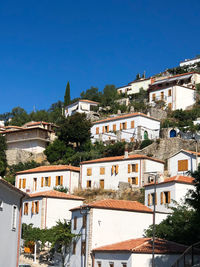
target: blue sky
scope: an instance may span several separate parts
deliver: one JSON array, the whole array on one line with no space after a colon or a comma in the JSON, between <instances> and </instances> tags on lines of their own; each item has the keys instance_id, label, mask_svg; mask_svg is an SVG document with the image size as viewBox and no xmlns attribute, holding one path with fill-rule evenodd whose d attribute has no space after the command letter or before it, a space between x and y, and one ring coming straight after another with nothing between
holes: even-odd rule
<instances>
[{"instance_id":1,"label":"blue sky","mask_svg":"<svg viewBox=\"0 0 200 267\"><path fill-rule=\"evenodd\" d=\"M200 0L170 0L166 1L150 0L104 0L98 1L84 0L53 0L25 0L12 1L8 0L0 2L0 113L9 112L13 107L20 106L29 112L33 110L34 105L39 109L46 109L53 103L63 99L66 83L70 81L72 98L79 96L81 91L94 86L103 89L106 84L114 84L118 87L132 81L138 72L146 71L148 76L178 65L180 61L200 54L200 21L199 16Z\"/></svg>"}]
</instances>

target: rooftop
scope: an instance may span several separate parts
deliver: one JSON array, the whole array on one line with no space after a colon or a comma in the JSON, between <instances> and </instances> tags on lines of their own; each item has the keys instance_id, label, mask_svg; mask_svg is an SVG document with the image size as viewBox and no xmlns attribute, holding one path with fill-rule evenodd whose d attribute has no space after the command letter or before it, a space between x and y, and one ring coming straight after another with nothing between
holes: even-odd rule
<instances>
[{"instance_id":1,"label":"rooftop","mask_svg":"<svg viewBox=\"0 0 200 267\"><path fill-rule=\"evenodd\" d=\"M115 251L122 252L141 253L148 254L152 254L152 239L150 238L136 238L138 239L134 239L128 240L113 244L100 247L93 250L93 252L117 252ZM187 246L170 241L169 241L162 239L156 238L155 241L155 253L158 254L182 254L187 248Z\"/></svg>"},{"instance_id":2,"label":"rooftop","mask_svg":"<svg viewBox=\"0 0 200 267\"><path fill-rule=\"evenodd\" d=\"M164 164L164 161L150 157L149 157L145 155L136 154L134 155L130 155L126 158L124 155L120 156L110 157L106 157L92 160L86 161L81 162L80 164L82 164L97 163L104 162L121 161L124 160L141 159L146 159L162 163Z\"/></svg>"},{"instance_id":3,"label":"rooftop","mask_svg":"<svg viewBox=\"0 0 200 267\"><path fill-rule=\"evenodd\" d=\"M194 155L196 155L200 156L200 152L198 152L187 150L182 149L178 151L168 158L168 159L173 157L179 153L184 152Z\"/></svg>"},{"instance_id":4,"label":"rooftop","mask_svg":"<svg viewBox=\"0 0 200 267\"><path fill-rule=\"evenodd\" d=\"M60 192L55 190L51 190L49 191L45 191L29 194L29 196L30 198L41 197L58 198L66 199L79 200L85 200L84 198L69 194L62 192Z\"/></svg>"},{"instance_id":5,"label":"rooftop","mask_svg":"<svg viewBox=\"0 0 200 267\"><path fill-rule=\"evenodd\" d=\"M79 172L81 168L69 165L50 165L48 166L42 166L31 169L26 170L17 172L16 174L23 174L34 173L47 172L64 171L74 171Z\"/></svg>"},{"instance_id":6,"label":"rooftop","mask_svg":"<svg viewBox=\"0 0 200 267\"><path fill-rule=\"evenodd\" d=\"M71 209L71 211L81 209L83 207L106 209L117 210L130 211L141 212L152 213L152 210L144 205L136 201L121 200L109 199L105 199L103 200L97 201L86 204L81 207L77 207L73 209Z\"/></svg>"},{"instance_id":7,"label":"rooftop","mask_svg":"<svg viewBox=\"0 0 200 267\"><path fill-rule=\"evenodd\" d=\"M149 116L143 113L137 112L139 113L131 113L119 116L115 116L115 117L108 118L97 121L96 121L92 124L96 124L104 122L108 122L122 119L134 117L139 116L145 117L151 119L158 121L159 121L159 120Z\"/></svg>"},{"instance_id":8,"label":"rooftop","mask_svg":"<svg viewBox=\"0 0 200 267\"><path fill-rule=\"evenodd\" d=\"M170 178L165 178L164 181L158 183L156 183L160 185L161 184L170 183L172 182L185 184L189 184L193 185L194 183L194 178L189 176L185 176L177 175L178 176L168 177ZM144 185L145 187L154 185L154 182Z\"/></svg>"}]
</instances>

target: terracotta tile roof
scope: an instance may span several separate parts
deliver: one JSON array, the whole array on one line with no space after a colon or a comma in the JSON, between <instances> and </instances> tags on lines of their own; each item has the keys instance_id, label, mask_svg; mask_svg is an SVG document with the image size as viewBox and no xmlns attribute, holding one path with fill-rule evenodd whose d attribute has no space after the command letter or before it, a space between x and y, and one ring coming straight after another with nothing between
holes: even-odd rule
<instances>
[{"instance_id":1,"label":"terracotta tile roof","mask_svg":"<svg viewBox=\"0 0 200 267\"><path fill-rule=\"evenodd\" d=\"M136 238L138 239L134 239L128 240L113 244L100 247L93 250L94 254L96 252L112 252L116 251L121 252L142 253L147 254L152 254L152 239L150 238ZM155 241L155 253L158 254L182 254L187 248L187 246L173 242L162 239L156 238Z\"/></svg>"},{"instance_id":2,"label":"terracotta tile roof","mask_svg":"<svg viewBox=\"0 0 200 267\"><path fill-rule=\"evenodd\" d=\"M14 129L0 131L0 133L11 133L15 132L14 133L18 132L29 131L34 130L36 129L41 131L52 132L51 130L46 129L39 126L35 126L37 127L29 127L31 128L27 127L28 128L22 127Z\"/></svg>"},{"instance_id":3,"label":"terracotta tile roof","mask_svg":"<svg viewBox=\"0 0 200 267\"><path fill-rule=\"evenodd\" d=\"M177 183L189 184L193 185L194 183L194 178L189 176L185 176L177 175L178 176L168 177L170 178L165 178L164 181L163 181L159 183L157 183L158 185L168 183L174 182ZM144 186L144 187L149 186L155 185L154 184L153 182L145 185Z\"/></svg>"},{"instance_id":4,"label":"terracotta tile roof","mask_svg":"<svg viewBox=\"0 0 200 267\"><path fill-rule=\"evenodd\" d=\"M164 161L157 159L149 157L145 155L136 154L134 155L129 155L128 158L125 158L124 155L120 156L110 157L106 157L92 160L86 161L81 162L80 164L98 163L103 162L121 161L123 160L140 159L146 159L162 163L164 164Z\"/></svg>"},{"instance_id":5,"label":"terracotta tile roof","mask_svg":"<svg viewBox=\"0 0 200 267\"><path fill-rule=\"evenodd\" d=\"M29 195L11 184L1 177L0 178L0 183L4 184L5 185L11 189L11 190L15 191L20 194L24 196L24 197Z\"/></svg>"},{"instance_id":6,"label":"terracotta tile roof","mask_svg":"<svg viewBox=\"0 0 200 267\"><path fill-rule=\"evenodd\" d=\"M85 102L93 104L99 104L99 102L89 100L85 99L81 99L78 101Z\"/></svg>"},{"instance_id":7,"label":"terracotta tile roof","mask_svg":"<svg viewBox=\"0 0 200 267\"><path fill-rule=\"evenodd\" d=\"M181 150L191 154L198 155L200 156L200 152L191 151L187 150Z\"/></svg>"},{"instance_id":8,"label":"terracotta tile roof","mask_svg":"<svg viewBox=\"0 0 200 267\"><path fill-rule=\"evenodd\" d=\"M22 174L35 173L46 172L63 171L73 171L80 172L80 168L78 167L73 166L69 165L51 165L47 166L42 166L31 169L26 170L17 172L16 174Z\"/></svg>"},{"instance_id":9,"label":"terracotta tile roof","mask_svg":"<svg viewBox=\"0 0 200 267\"><path fill-rule=\"evenodd\" d=\"M85 200L84 198L77 196L54 190L49 190L51 191L45 191L29 194L29 196L30 198L41 197L58 198L66 199L81 200Z\"/></svg>"},{"instance_id":10,"label":"terracotta tile roof","mask_svg":"<svg viewBox=\"0 0 200 267\"><path fill-rule=\"evenodd\" d=\"M98 124L103 122L107 122L123 119L133 117L140 116L144 117L158 121L159 121L158 119L154 118L142 113L138 112L139 113L132 113L119 116L108 118L97 121L94 122L93 125Z\"/></svg>"},{"instance_id":11,"label":"terracotta tile roof","mask_svg":"<svg viewBox=\"0 0 200 267\"><path fill-rule=\"evenodd\" d=\"M86 204L82 207L97 208L103 209L120 210L128 211L143 212L152 213L152 210L144 205L136 201L121 200L109 199L105 199L103 200L97 201ZM81 207L77 207L72 209L70 210L75 210L83 208Z\"/></svg>"}]
</instances>

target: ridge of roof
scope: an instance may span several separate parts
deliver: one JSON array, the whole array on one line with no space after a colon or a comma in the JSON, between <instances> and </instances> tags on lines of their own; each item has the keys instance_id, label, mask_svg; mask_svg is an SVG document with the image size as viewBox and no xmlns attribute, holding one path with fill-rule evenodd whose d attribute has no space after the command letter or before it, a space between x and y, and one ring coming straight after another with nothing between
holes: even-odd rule
<instances>
[{"instance_id":1,"label":"ridge of roof","mask_svg":"<svg viewBox=\"0 0 200 267\"><path fill-rule=\"evenodd\" d=\"M155 158L149 157L145 155L137 154L133 154L135 155L130 155L126 158L125 159L124 155L112 157L106 157L92 160L80 162L81 166L82 164L95 163L101 162L114 161L128 160L135 159L148 159L154 161L159 162L164 164L164 161Z\"/></svg>"},{"instance_id":2,"label":"ridge of roof","mask_svg":"<svg viewBox=\"0 0 200 267\"><path fill-rule=\"evenodd\" d=\"M199 155L200 157L200 152L190 151L191 150L180 149L180 150L173 154L169 157L167 158L169 159L173 157L179 153L181 152L185 152L190 154Z\"/></svg>"},{"instance_id":3,"label":"ridge of roof","mask_svg":"<svg viewBox=\"0 0 200 267\"><path fill-rule=\"evenodd\" d=\"M126 118L140 116L148 118L154 120L159 121L161 121L153 117L147 115L143 113L137 112L134 113L130 113L119 116L112 117L100 120L93 122L93 125L103 122L106 122L118 120Z\"/></svg>"},{"instance_id":4,"label":"ridge of roof","mask_svg":"<svg viewBox=\"0 0 200 267\"><path fill-rule=\"evenodd\" d=\"M194 183L194 178L189 176L185 176L178 175L170 177L169 178L165 178L164 181L161 182L157 182L156 185L158 185L168 183L174 182L176 183L191 184L193 185ZM146 187L154 185L154 182L150 182L152 183L145 184L144 187Z\"/></svg>"},{"instance_id":5,"label":"ridge of roof","mask_svg":"<svg viewBox=\"0 0 200 267\"><path fill-rule=\"evenodd\" d=\"M78 196L77 196L62 192L61 192L54 190L50 190L46 191L42 191L34 193L29 194L29 198L42 197L56 198L69 199L80 200L84 200L86 199Z\"/></svg>"},{"instance_id":6,"label":"ridge of roof","mask_svg":"<svg viewBox=\"0 0 200 267\"><path fill-rule=\"evenodd\" d=\"M80 172L80 167L77 167L69 165L51 165L47 166L41 166L34 168L22 171L20 171L15 174L19 175L17 174L35 173L44 172L63 171L68 170Z\"/></svg>"},{"instance_id":7,"label":"ridge of roof","mask_svg":"<svg viewBox=\"0 0 200 267\"><path fill-rule=\"evenodd\" d=\"M93 249L93 252L102 252L121 251L125 251L133 253L138 253L151 254L152 252L152 247L153 243L151 238L147 238L143 237L145 238L140 238L127 240L120 242L108 245L102 246L98 248ZM155 238L155 253L158 254L182 254L188 247L182 244L158 238Z\"/></svg>"},{"instance_id":8,"label":"ridge of roof","mask_svg":"<svg viewBox=\"0 0 200 267\"><path fill-rule=\"evenodd\" d=\"M143 204L136 201L121 200L111 199L103 199L105 200L101 200L93 202L71 209L71 211L76 210L78 210L84 208L93 208L106 209L117 210L132 211L139 212L152 213L152 210Z\"/></svg>"}]
</instances>

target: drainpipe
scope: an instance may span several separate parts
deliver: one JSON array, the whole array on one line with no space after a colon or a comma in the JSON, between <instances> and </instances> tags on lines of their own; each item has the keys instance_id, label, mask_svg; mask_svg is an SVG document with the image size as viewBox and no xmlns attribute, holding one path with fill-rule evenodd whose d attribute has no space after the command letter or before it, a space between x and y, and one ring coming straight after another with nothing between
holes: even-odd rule
<instances>
[{"instance_id":1,"label":"drainpipe","mask_svg":"<svg viewBox=\"0 0 200 267\"><path fill-rule=\"evenodd\" d=\"M19 216L18 227L18 231L17 246L17 258L16 267L20 266L19 265L20 248L21 232L21 227L22 211L22 201L24 197L24 196L20 198L20 205Z\"/></svg>"}]
</instances>

